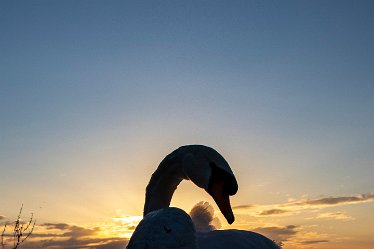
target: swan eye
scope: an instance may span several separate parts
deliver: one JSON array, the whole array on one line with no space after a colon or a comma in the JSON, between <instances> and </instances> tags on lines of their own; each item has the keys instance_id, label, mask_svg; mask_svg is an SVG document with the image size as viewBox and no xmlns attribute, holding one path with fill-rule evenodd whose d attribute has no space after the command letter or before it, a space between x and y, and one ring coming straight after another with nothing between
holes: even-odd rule
<instances>
[{"instance_id":1,"label":"swan eye","mask_svg":"<svg viewBox=\"0 0 374 249\"><path fill-rule=\"evenodd\" d=\"M165 227L163 227L166 233L169 233L173 230L169 228L168 228L164 226Z\"/></svg>"}]
</instances>

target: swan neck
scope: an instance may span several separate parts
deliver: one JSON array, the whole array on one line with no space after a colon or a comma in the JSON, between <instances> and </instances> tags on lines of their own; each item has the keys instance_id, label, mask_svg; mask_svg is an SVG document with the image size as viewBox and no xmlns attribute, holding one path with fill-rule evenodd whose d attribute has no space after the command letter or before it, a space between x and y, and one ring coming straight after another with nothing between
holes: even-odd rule
<instances>
[{"instance_id":1,"label":"swan neck","mask_svg":"<svg viewBox=\"0 0 374 249\"><path fill-rule=\"evenodd\" d=\"M156 210L169 207L172 197L177 187L183 179L188 179L185 175L183 171L181 163L173 158L167 156L160 164L156 171L152 175L151 179L146 189L146 195L144 209L144 216L150 212Z\"/></svg>"}]
</instances>

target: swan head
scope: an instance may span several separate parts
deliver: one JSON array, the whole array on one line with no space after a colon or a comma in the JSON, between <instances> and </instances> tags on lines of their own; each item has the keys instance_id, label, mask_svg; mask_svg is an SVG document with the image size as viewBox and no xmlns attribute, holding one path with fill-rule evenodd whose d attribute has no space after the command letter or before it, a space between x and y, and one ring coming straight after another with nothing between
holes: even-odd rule
<instances>
[{"instance_id":1,"label":"swan head","mask_svg":"<svg viewBox=\"0 0 374 249\"><path fill-rule=\"evenodd\" d=\"M126 248L129 249L170 249L174 248L189 249L197 249L196 242L194 226L190 217L186 212L178 208L164 208L148 213L139 224L135 230Z\"/></svg>"},{"instance_id":2,"label":"swan head","mask_svg":"<svg viewBox=\"0 0 374 249\"><path fill-rule=\"evenodd\" d=\"M209 147L202 145L189 145L178 148L183 155L182 163L184 172L188 178L198 186L206 190L211 195L229 224L233 223L235 219L231 206L229 197L236 194L238 187L236 179L227 161L215 150Z\"/></svg>"}]
</instances>

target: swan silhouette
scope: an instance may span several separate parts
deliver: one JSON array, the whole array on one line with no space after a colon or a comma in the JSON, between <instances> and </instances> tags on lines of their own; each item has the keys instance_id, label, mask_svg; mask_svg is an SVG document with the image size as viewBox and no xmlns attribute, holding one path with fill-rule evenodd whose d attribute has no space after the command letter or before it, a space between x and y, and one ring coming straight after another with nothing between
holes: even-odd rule
<instances>
[{"instance_id":1,"label":"swan silhouette","mask_svg":"<svg viewBox=\"0 0 374 249\"><path fill-rule=\"evenodd\" d=\"M233 223L235 219L230 203L229 196L236 194L238 187L235 177L229 165L223 157L215 150L209 147L202 145L189 145L178 148L164 158L156 170L152 175L151 179L146 189L146 195L144 209L144 217L135 230L126 249L226 249L230 248L241 249L280 249L275 243L262 235L253 232L238 230L218 230L207 232L196 232L190 216L184 211L178 208L169 208L171 199L177 187L182 180L190 180L199 187L204 189L211 195L229 224Z\"/></svg>"}]
</instances>

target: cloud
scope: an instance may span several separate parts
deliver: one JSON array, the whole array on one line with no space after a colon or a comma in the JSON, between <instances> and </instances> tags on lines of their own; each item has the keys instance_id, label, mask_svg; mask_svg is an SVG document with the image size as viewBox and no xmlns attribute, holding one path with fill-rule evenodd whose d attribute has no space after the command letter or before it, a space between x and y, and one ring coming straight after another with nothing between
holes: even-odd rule
<instances>
[{"instance_id":1,"label":"cloud","mask_svg":"<svg viewBox=\"0 0 374 249\"><path fill-rule=\"evenodd\" d=\"M253 230L254 231L264 235L276 241L286 241L290 238L294 236L298 233L298 229L299 227L295 225L287 225L289 226L281 227L276 226L266 227L258 227Z\"/></svg>"},{"instance_id":2,"label":"cloud","mask_svg":"<svg viewBox=\"0 0 374 249\"><path fill-rule=\"evenodd\" d=\"M303 241L299 242L300 244L305 245L310 245L314 244L325 243L329 242L329 240L306 240L308 241Z\"/></svg>"},{"instance_id":3,"label":"cloud","mask_svg":"<svg viewBox=\"0 0 374 249\"><path fill-rule=\"evenodd\" d=\"M289 200L288 202L264 205L254 204L246 204L233 207L235 214L240 214L247 215L260 219L262 223L266 217L279 216L286 216L299 214L305 212L312 213L314 217L309 219L323 219L341 221L349 221L355 219L348 214L340 211L330 212L322 212L326 209L333 207L341 207L351 205L362 205L366 203L374 201L374 193L368 193L364 194L350 195L326 196L313 198L306 198ZM262 234L276 241L284 242L296 248L301 247L309 247L313 246L317 247L317 244L327 243L334 236L330 234L323 234L312 231L304 230L308 227L291 225L289 226L269 225L255 228L254 230L252 226L251 230Z\"/></svg>"},{"instance_id":4,"label":"cloud","mask_svg":"<svg viewBox=\"0 0 374 249\"><path fill-rule=\"evenodd\" d=\"M100 229L96 227L92 229L85 228L83 227L75 226L71 226L70 229L70 231L64 233L63 236L67 236L73 238L78 238L90 236L96 235L97 233Z\"/></svg>"},{"instance_id":5,"label":"cloud","mask_svg":"<svg viewBox=\"0 0 374 249\"><path fill-rule=\"evenodd\" d=\"M132 230L133 232L136 228L136 226L135 225L129 225L125 227L127 230Z\"/></svg>"},{"instance_id":6,"label":"cloud","mask_svg":"<svg viewBox=\"0 0 374 249\"><path fill-rule=\"evenodd\" d=\"M99 232L101 231L98 227L88 228L83 226L71 225L64 223L45 223L36 227L36 230L22 246L22 248L33 249L39 248L54 249L114 249L125 248L128 240L124 238L112 237L101 237ZM8 236L8 243L12 243L11 238Z\"/></svg>"},{"instance_id":7,"label":"cloud","mask_svg":"<svg viewBox=\"0 0 374 249\"><path fill-rule=\"evenodd\" d=\"M35 244L35 247L31 247L32 249L35 248L68 249L74 249L89 248L96 249L101 248L110 249L125 248L127 241L126 239L112 238L97 238L79 239L75 239L71 238L67 240L49 240L41 241L37 244Z\"/></svg>"},{"instance_id":8,"label":"cloud","mask_svg":"<svg viewBox=\"0 0 374 249\"><path fill-rule=\"evenodd\" d=\"M1 215L0 216L0 220L6 219L5 218L5 216Z\"/></svg>"},{"instance_id":9,"label":"cloud","mask_svg":"<svg viewBox=\"0 0 374 249\"><path fill-rule=\"evenodd\" d=\"M44 226L48 229L53 229L64 230L69 228L71 226L65 223L45 223L41 225Z\"/></svg>"},{"instance_id":10,"label":"cloud","mask_svg":"<svg viewBox=\"0 0 374 249\"><path fill-rule=\"evenodd\" d=\"M361 194L353 196L341 196L333 197L333 196L317 199L312 199L302 200L291 204L294 204L292 205L311 206L334 206L341 205L354 204L367 202L372 201L374 200L374 193L369 193L365 194Z\"/></svg>"},{"instance_id":11,"label":"cloud","mask_svg":"<svg viewBox=\"0 0 374 249\"><path fill-rule=\"evenodd\" d=\"M211 231L217 229L218 229L222 226L218 217L214 217L214 208L207 202L202 201L198 203L194 206L190 212L190 215L193 222L196 230L199 231Z\"/></svg>"},{"instance_id":12,"label":"cloud","mask_svg":"<svg viewBox=\"0 0 374 249\"><path fill-rule=\"evenodd\" d=\"M350 216L345 213L341 212L334 212L332 213L322 213L317 216L317 218L327 219L342 220L346 221L353 220L354 220L354 218Z\"/></svg>"},{"instance_id":13,"label":"cloud","mask_svg":"<svg viewBox=\"0 0 374 249\"><path fill-rule=\"evenodd\" d=\"M374 193L369 193L365 194L361 194L349 196L331 196L319 198L311 199L303 199L290 201L286 203L277 204L269 205L258 205L250 204L246 205L234 206L233 209L235 213L255 216L257 217L273 215L290 215L303 211L301 210L316 209L322 209L328 207L336 206L349 205L360 204L369 202L374 201ZM343 216L335 216L341 218L341 220L344 220ZM346 219L347 221L348 217L347 215Z\"/></svg>"},{"instance_id":14,"label":"cloud","mask_svg":"<svg viewBox=\"0 0 374 249\"><path fill-rule=\"evenodd\" d=\"M86 228L81 226L71 225L64 223L45 223L40 226L45 226L47 230L60 230L65 231L61 234L58 234L58 236L63 237L69 237L72 239L80 238L82 237L93 236L97 234L100 230L98 227L92 228Z\"/></svg>"},{"instance_id":15,"label":"cloud","mask_svg":"<svg viewBox=\"0 0 374 249\"><path fill-rule=\"evenodd\" d=\"M264 216L271 215L276 215L283 214L289 212L288 210L280 209L269 209L271 210L266 210L261 212L261 213L258 214Z\"/></svg>"},{"instance_id":16,"label":"cloud","mask_svg":"<svg viewBox=\"0 0 374 249\"><path fill-rule=\"evenodd\" d=\"M234 206L233 209L236 210L245 209L249 209L255 207L255 205L247 204L249 205L242 205Z\"/></svg>"},{"instance_id":17,"label":"cloud","mask_svg":"<svg viewBox=\"0 0 374 249\"><path fill-rule=\"evenodd\" d=\"M95 249L124 249L127 244L127 241L119 240L116 240L112 241L106 244L100 245L95 247Z\"/></svg>"}]
</instances>

